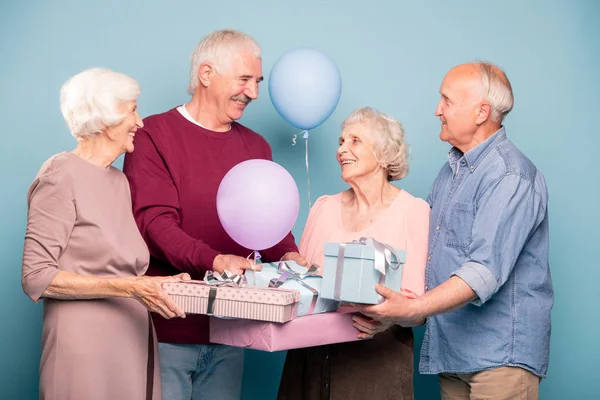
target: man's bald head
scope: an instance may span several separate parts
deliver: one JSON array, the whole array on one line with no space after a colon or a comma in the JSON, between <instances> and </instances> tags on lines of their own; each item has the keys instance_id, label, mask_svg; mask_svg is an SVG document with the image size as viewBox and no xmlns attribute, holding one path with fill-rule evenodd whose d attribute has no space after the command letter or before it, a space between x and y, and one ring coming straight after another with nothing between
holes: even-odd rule
<instances>
[{"instance_id":1,"label":"man's bald head","mask_svg":"<svg viewBox=\"0 0 600 400\"><path fill-rule=\"evenodd\" d=\"M451 69L445 76L440 89L441 98L435 113L442 121L441 139L464 151L472 148L498 130L504 118L513 107L513 97L510 83L502 70L493 64L481 62L472 63L459 65Z\"/></svg>"},{"instance_id":2,"label":"man's bald head","mask_svg":"<svg viewBox=\"0 0 600 400\"><path fill-rule=\"evenodd\" d=\"M462 81L465 90L471 90L470 97L475 97L480 96L480 100L489 103L491 108L491 113L490 117L493 122L501 123L505 116L512 110L514 99L511 84L503 70L497 66L493 64L485 62L476 62L456 66L450 70L446 77L452 76L454 78Z\"/></svg>"}]
</instances>

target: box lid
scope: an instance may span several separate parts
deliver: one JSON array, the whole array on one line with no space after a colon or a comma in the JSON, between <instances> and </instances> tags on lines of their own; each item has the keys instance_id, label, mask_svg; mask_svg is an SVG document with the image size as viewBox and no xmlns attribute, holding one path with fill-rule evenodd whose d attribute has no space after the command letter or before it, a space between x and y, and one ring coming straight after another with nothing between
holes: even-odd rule
<instances>
[{"instance_id":1,"label":"box lid","mask_svg":"<svg viewBox=\"0 0 600 400\"><path fill-rule=\"evenodd\" d=\"M358 243L347 243L344 252L344 257L349 258L356 258L370 260L374 260L375 256L375 250L373 246L365 245ZM324 244L324 256L337 257L340 243L328 242ZM406 251L401 249L395 249L397 254L400 258L399 263L406 263ZM392 255L392 260L395 260L396 257Z\"/></svg>"},{"instance_id":2,"label":"box lid","mask_svg":"<svg viewBox=\"0 0 600 400\"><path fill-rule=\"evenodd\" d=\"M300 301L301 297L299 292L295 290L276 288L262 288L249 286L243 287L236 287L218 286L217 289L216 299L222 299L235 300L248 303L255 303L281 305L289 305ZM188 281L184 282L175 282L163 283L162 287L168 294L189 296L196 297L208 297L211 286L202 281Z\"/></svg>"}]
</instances>

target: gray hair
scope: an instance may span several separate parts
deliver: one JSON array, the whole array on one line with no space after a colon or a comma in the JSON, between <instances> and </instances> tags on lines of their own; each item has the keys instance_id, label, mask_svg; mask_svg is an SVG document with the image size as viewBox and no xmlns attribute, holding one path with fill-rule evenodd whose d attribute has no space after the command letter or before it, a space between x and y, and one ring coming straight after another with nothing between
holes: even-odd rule
<instances>
[{"instance_id":1,"label":"gray hair","mask_svg":"<svg viewBox=\"0 0 600 400\"><path fill-rule=\"evenodd\" d=\"M372 139L374 156L382 167L387 171L387 177L388 181L400 180L406 176L409 170L408 159L409 152L408 146L404 140L405 132L401 123L389 116L370 107L362 107L352 112L343 122L341 126L343 131L347 126L355 124L364 124L369 130Z\"/></svg>"},{"instance_id":2,"label":"gray hair","mask_svg":"<svg viewBox=\"0 0 600 400\"><path fill-rule=\"evenodd\" d=\"M485 100L490 104L491 110L491 119L496 122L501 123L507 114L512 110L514 102L514 98L510 82L502 69L495 65L487 62L478 62L483 88Z\"/></svg>"},{"instance_id":3,"label":"gray hair","mask_svg":"<svg viewBox=\"0 0 600 400\"><path fill-rule=\"evenodd\" d=\"M122 73L116 72L103 68L92 68L83 71L69 78L62 86L60 90L60 106L62 114L72 135L79 140L92 138L96 134L108 128L119 124L127 115L118 112L119 106L125 103L137 100L140 94L140 88L136 80Z\"/></svg>"},{"instance_id":4,"label":"gray hair","mask_svg":"<svg viewBox=\"0 0 600 400\"><path fill-rule=\"evenodd\" d=\"M191 60L190 79L187 92L193 95L199 83L199 79L198 74L200 66L204 63L211 63L216 71L229 69L232 58L241 51L246 51L253 55L257 58L261 58L261 50L257 42L250 36L244 33L234 30L220 30L211 33L204 37L197 45L191 56Z\"/></svg>"}]
</instances>

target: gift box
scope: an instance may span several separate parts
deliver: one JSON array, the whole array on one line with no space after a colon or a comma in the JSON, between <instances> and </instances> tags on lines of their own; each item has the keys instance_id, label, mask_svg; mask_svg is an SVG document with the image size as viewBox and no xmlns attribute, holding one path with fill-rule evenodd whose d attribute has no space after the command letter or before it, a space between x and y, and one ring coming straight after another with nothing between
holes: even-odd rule
<instances>
[{"instance_id":1,"label":"gift box","mask_svg":"<svg viewBox=\"0 0 600 400\"><path fill-rule=\"evenodd\" d=\"M317 346L329 344L364 340L358 338L359 331L353 327L352 317L356 310L346 307L335 312L310 315L295 319L284 324L245 320L231 320L212 317L210 321L210 343L221 344L270 352Z\"/></svg>"},{"instance_id":2,"label":"gift box","mask_svg":"<svg viewBox=\"0 0 600 400\"><path fill-rule=\"evenodd\" d=\"M232 287L224 285L212 285L202 281L184 281L186 282L163 283L162 287L182 310L187 313L203 314L263 321L279 322L280 323L292 320L297 317L300 295L298 291L284 289L249 287Z\"/></svg>"},{"instance_id":3,"label":"gift box","mask_svg":"<svg viewBox=\"0 0 600 400\"><path fill-rule=\"evenodd\" d=\"M277 263L265 263L261 264L262 270L258 271L246 270L245 275L248 286L269 287L276 287L299 291L301 297L298 309L298 316L322 313L334 311L338 308L339 302L334 300L321 298L319 295L321 289L322 277L314 264L309 268L303 267L292 261L284 261Z\"/></svg>"},{"instance_id":4,"label":"gift box","mask_svg":"<svg viewBox=\"0 0 600 400\"><path fill-rule=\"evenodd\" d=\"M321 297L341 301L366 304L377 304L384 300L375 290L376 283L382 284L395 291L399 291L401 287L402 267L406 259L406 251L392 248L371 238L361 238L360 241L349 243L325 243L324 248L325 261Z\"/></svg>"}]
</instances>

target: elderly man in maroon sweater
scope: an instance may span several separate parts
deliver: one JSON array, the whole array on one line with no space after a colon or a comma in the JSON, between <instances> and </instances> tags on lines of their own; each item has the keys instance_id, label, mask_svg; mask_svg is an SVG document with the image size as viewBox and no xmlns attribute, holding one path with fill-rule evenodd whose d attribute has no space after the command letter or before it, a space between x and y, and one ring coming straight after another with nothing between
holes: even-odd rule
<instances>
[{"instance_id":1,"label":"elderly man in maroon sweater","mask_svg":"<svg viewBox=\"0 0 600 400\"><path fill-rule=\"evenodd\" d=\"M241 118L247 105L258 96L258 86L263 79L260 47L252 38L240 32L225 30L211 33L199 43L193 54L188 92L193 96L190 102L163 113L147 117L144 121L144 127L135 133L135 151L126 156L123 169L130 182L135 219L152 255L148 275L171 275L186 271L195 279L202 279L207 270L241 272L252 264L246 258L252 250L241 247L228 236L219 221L216 208L216 194L222 178L235 165L249 159L272 159L271 148L263 137L235 121ZM243 366L243 349L209 344L209 318L203 315L189 315L184 319L167 320L154 313L153 318L158 336L163 398L171 400L212 399L239 399ZM305 266L306 262L299 254L291 233L275 247L261 252L264 260L291 259Z\"/></svg>"}]
</instances>

